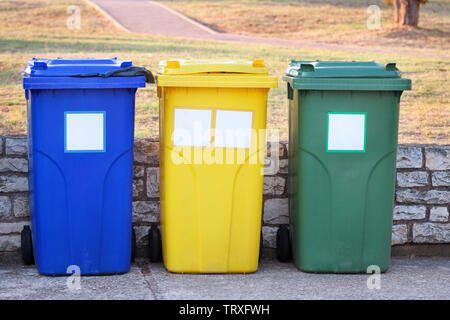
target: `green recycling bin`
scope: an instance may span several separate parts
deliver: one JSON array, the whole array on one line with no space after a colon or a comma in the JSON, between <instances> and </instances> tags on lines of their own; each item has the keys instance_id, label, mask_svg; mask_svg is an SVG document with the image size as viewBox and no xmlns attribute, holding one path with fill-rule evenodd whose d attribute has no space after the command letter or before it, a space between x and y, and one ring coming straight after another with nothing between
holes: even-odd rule
<instances>
[{"instance_id":1,"label":"green recycling bin","mask_svg":"<svg viewBox=\"0 0 450 320\"><path fill-rule=\"evenodd\" d=\"M289 195L290 225L280 227L277 236L277 255L280 261L287 261L291 256L299 269L307 272L362 273L368 272L368 267L384 272L389 268L396 173L396 156L398 137L399 103L402 91L411 89L411 80L402 78L394 62L384 65L373 62L292 61L283 79L287 82L289 105Z\"/></svg>"}]
</instances>

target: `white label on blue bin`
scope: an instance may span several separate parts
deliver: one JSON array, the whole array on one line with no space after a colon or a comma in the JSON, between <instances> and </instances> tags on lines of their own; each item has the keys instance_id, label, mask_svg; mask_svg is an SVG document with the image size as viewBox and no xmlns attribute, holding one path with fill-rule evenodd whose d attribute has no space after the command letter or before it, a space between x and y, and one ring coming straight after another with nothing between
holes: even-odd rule
<instances>
[{"instance_id":1,"label":"white label on blue bin","mask_svg":"<svg viewBox=\"0 0 450 320\"><path fill-rule=\"evenodd\" d=\"M215 147L236 148L250 148L251 144L252 126L252 112L244 111L231 111L217 110L216 113L215 140Z\"/></svg>"},{"instance_id":2,"label":"white label on blue bin","mask_svg":"<svg viewBox=\"0 0 450 320\"><path fill-rule=\"evenodd\" d=\"M105 140L105 127L106 113L101 111L96 111L94 112L65 112L65 152L102 152L106 151Z\"/></svg>"},{"instance_id":3,"label":"white label on blue bin","mask_svg":"<svg viewBox=\"0 0 450 320\"><path fill-rule=\"evenodd\" d=\"M337 113L330 112L328 115L327 149L328 152L365 152L366 146L366 121L367 115L366 113L346 112L335 112Z\"/></svg>"},{"instance_id":4,"label":"white label on blue bin","mask_svg":"<svg viewBox=\"0 0 450 320\"><path fill-rule=\"evenodd\" d=\"M174 118L173 143L176 146L186 146L205 147L210 146L211 140L211 132L212 110L196 109L176 108Z\"/></svg>"}]
</instances>

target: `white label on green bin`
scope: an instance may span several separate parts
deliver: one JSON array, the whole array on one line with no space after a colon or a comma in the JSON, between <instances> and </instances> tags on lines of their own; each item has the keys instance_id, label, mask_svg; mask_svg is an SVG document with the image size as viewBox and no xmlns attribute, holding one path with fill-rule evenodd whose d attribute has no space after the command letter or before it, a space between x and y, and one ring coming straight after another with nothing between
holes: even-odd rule
<instances>
[{"instance_id":1,"label":"white label on green bin","mask_svg":"<svg viewBox=\"0 0 450 320\"><path fill-rule=\"evenodd\" d=\"M173 139L173 144L176 146L186 146L205 147L210 146L211 140L211 130L212 112L211 110L199 109L175 108Z\"/></svg>"},{"instance_id":2,"label":"white label on green bin","mask_svg":"<svg viewBox=\"0 0 450 320\"><path fill-rule=\"evenodd\" d=\"M366 146L366 122L367 114L362 112L361 113L353 112L328 112L327 137L327 152L365 152Z\"/></svg>"},{"instance_id":3,"label":"white label on green bin","mask_svg":"<svg viewBox=\"0 0 450 320\"><path fill-rule=\"evenodd\" d=\"M65 152L73 152L77 153L82 152L106 152L105 137L105 129L106 113L103 111L83 111L81 112L65 112Z\"/></svg>"},{"instance_id":4,"label":"white label on green bin","mask_svg":"<svg viewBox=\"0 0 450 320\"><path fill-rule=\"evenodd\" d=\"M250 148L251 144L252 126L252 118L253 116L252 112L244 111L233 111L217 110L216 113L215 138L215 147L236 148Z\"/></svg>"}]
</instances>

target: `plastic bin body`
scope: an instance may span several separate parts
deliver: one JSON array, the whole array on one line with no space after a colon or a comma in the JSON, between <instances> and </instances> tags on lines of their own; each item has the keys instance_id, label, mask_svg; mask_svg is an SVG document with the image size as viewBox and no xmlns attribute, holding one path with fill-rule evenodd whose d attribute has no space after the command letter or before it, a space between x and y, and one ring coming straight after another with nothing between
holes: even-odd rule
<instances>
[{"instance_id":1,"label":"plastic bin body","mask_svg":"<svg viewBox=\"0 0 450 320\"><path fill-rule=\"evenodd\" d=\"M161 224L164 264L169 271L184 273L242 273L257 271L260 240L263 179L262 170L264 165L265 137L252 136L249 147L218 147L217 127L224 125L223 115L239 118L241 114L251 115L250 129L257 131L266 127L266 107L269 88L277 85L277 78L267 77L267 71L263 65L255 67L250 64L250 71L246 70L248 63L235 62L234 68L243 68L243 74L232 74L225 63L176 61L163 63L158 78L158 88L160 103L160 176ZM205 120L216 136L211 135L210 140L202 145L186 145L175 143L174 132L179 124L176 113L193 112L193 117L205 111ZM255 69L262 69L261 74L244 74ZM174 74L169 75L172 62L174 66ZM192 66L196 70L185 70ZM196 161L199 155L203 160ZM226 73L216 74L221 71Z\"/></svg>"},{"instance_id":2,"label":"plastic bin body","mask_svg":"<svg viewBox=\"0 0 450 320\"><path fill-rule=\"evenodd\" d=\"M394 76L399 71L391 72L392 64L386 67L372 63L343 63L303 62L304 66L300 67L302 62L294 62L290 65L299 73L298 77L287 76L289 101L289 191L291 234L294 262L301 270L310 272L365 273L370 265L376 265L383 272L389 268L396 171L396 158L398 129L399 103L402 90L410 89L410 80ZM359 145L346 147L345 134L341 137L341 146L332 145L343 130L349 130L350 137L362 134ZM334 74L326 75L308 76L308 72L322 72L321 68L344 73L341 78ZM358 121L365 126L352 132ZM347 125L343 122L341 127L336 123L342 121L351 120ZM345 73L345 68L356 69ZM314 66L315 70L311 71L309 66ZM376 75L379 70L383 75ZM354 119L360 119L353 124Z\"/></svg>"},{"instance_id":3,"label":"plastic bin body","mask_svg":"<svg viewBox=\"0 0 450 320\"><path fill-rule=\"evenodd\" d=\"M61 275L75 271L68 266L77 266L82 275L118 273L126 272L130 269L131 249L132 187L135 96L136 88L145 86L145 77L89 78L56 77L34 76L24 78L24 87L26 91L28 113L29 186L32 235L36 265L40 273L50 275ZM97 146L77 146L73 141L76 127L86 125L85 131L90 133L94 125L101 128L88 139L97 139ZM96 60L69 61L73 69L88 66L83 72L100 69ZM113 59L113 65L108 65L107 71L120 67L122 61ZM48 61L48 69L52 70L52 62ZM103 136L103 144L99 139L99 135Z\"/></svg>"}]
</instances>

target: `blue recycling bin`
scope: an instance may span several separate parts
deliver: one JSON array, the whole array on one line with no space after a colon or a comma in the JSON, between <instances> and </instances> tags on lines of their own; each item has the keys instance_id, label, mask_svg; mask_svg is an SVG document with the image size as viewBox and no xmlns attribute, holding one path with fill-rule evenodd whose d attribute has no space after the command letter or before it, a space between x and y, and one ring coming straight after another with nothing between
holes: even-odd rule
<instances>
[{"instance_id":1,"label":"blue recycling bin","mask_svg":"<svg viewBox=\"0 0 450 320\"><path fill-rule=\"evenodd\" d=\"M27 102L28 124L29 187L32 237L27 242L27 234L22 233L22 247L32 241L32 254L39 273L49 275L63 275L78 269L82 275L125 273L129 270L132 257L132 187L135 95L137 88L145 86L145 76L122 75L119 71L133 68L132 62L115 59L34 59L29 61L24 72L23 85Z\"/></svg>"}]
</instances>

